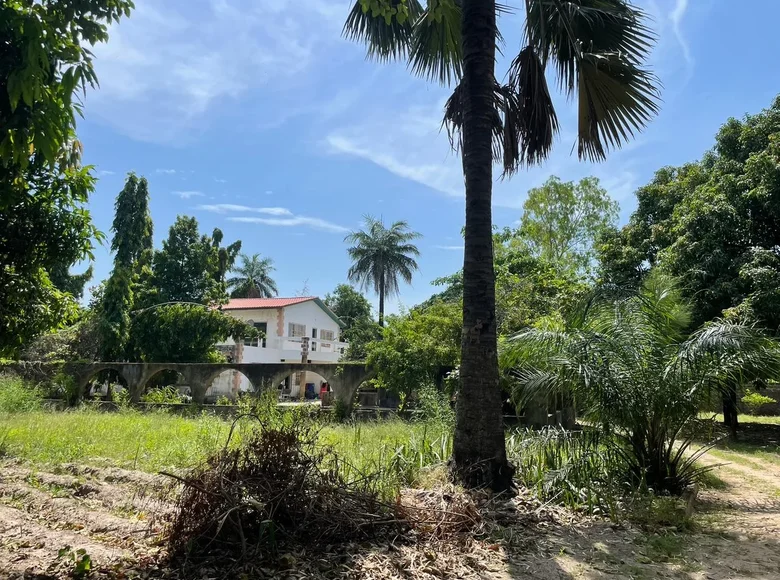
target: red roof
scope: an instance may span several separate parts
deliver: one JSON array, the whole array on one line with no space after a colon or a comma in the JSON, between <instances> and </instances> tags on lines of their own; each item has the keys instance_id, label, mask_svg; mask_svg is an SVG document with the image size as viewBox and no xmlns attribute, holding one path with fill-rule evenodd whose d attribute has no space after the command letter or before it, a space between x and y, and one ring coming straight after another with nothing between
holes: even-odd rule
<instances>
[{"instance_id":1,"label":"red roof","mask_svg":"<svg viewBox=\"0 0 780 580\"><path fill-rule=\"evenodd\" d=\"M280 308L317 299L314 297L294 297L292 298L236 298L230 299L228 303L222 306L222 310L262 309L271 308Z\"/></svg>"}]
</instances>

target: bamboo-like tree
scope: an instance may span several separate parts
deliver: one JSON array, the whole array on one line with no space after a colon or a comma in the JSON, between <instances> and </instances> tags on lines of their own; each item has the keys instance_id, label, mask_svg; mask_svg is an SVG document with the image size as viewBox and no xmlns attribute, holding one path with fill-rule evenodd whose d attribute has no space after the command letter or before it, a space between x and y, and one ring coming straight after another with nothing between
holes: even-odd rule
<instances>
[{"instance_id":1,"label":"bamboo-like tree","mask_svg":"<svg viewBox=\"0 0 780 580\"><path fill-rule=\"evenodd\" d=\"M246 254L240 254L241 265L233 269L234 276L227 280L227 284L233 298L266 298L278 295L277 286L270 273L275 270L272 258L261 258L259 254L254 254L250 257Z\"/></svg>"},{"instance_id":2,"label":"bamboo-like tree","mask_svg":"<svg viewBox=\"0 0 780 580\"><path fill-rule=\"evenodd\" d=\"M657 113L658 82L643 66L655 39L642 13L624 0L525 0L522 6L526 13L523 45L511 64L505 85L498 82L495 74L496 46L500 38L496 20L497 10L510 10L515 7L496 4L495 0L427 0L424 5L417 0L356 0L344 26L344 35L368 45L368 56L379 60L406 59L413 73L455 87L444 112L453 145L459 147L462 156L466 203L462 356L453 459L454 475L469 486L488 485L499 491L511 487L513 471L506 457L501 408L497 352L491 206L494 161L502 164L506 176L547 158L559 125L547 82L548 65L557 74L561 90L578 103L578 157L593 160L604 159L609 148L619 147Z\"/></svg>"},{"instance_id":3,"label":"bamboo-like tree","mask_svg":"<svg viewBox=\"0 0 780 580\"><path fill-rule=\"evenodd\" d=\"M626 462L627 474L636 486L645 484L657 492L679 493L697 477L696 454L687 453L695 435L691 428L703 403L714 393L728 391L736 385L780 377L780 345L757 327L717 320L687 334L691 318L691 306L683 301L675 280L654 272L638 291L598 290L564 320L524 330L510 339L502 356L502 363L514 379L513 395L518 404L554 395L572 395L590 423L598 426L616 441Z\"/></svg>"},{"instance_id":4,"label":"bamboo-like tree","mask_svg":"<svg viewBox=\"0 0 780 580\"><path fill-rule=\"evenodd\" d=\"M414 273L418 268L415 258L421 254L412 242L422 236L418 233L410 230L406 221L396 221L387 228L381 220L367 215L364 219L365 229L353 232L346 236L345 241L353 245L347 251L353 263L348 272L349 280L360 285L364 289L371 287L379 297L379 323L381 327L384 323L385 298L399 294L399 278L409 285Z\"/></svg>"}]
</instances>

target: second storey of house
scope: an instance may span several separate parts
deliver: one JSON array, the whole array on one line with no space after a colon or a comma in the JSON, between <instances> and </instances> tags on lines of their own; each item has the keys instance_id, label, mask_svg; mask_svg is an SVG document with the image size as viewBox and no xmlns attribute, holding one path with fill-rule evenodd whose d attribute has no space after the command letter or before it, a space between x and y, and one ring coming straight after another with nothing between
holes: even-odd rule
<instances>
[{"instance_id":1,"label":"second storey of house","mask_svg":"<svg viewBox=\"0 0 780 580\"><path fill-rule=\"evenodd\" d=\"M263 333L264 339L247 339L238 344L229 338L223 346L233 348L233 358L235 362L301 362L304 337L308 337L308 360L315 362L337 362L348 345L340 341L343 322L317 297L295 297L295 298L231 299L229 303L222 307L223 311L252 325Z\"/></svg>"}]
</instances>

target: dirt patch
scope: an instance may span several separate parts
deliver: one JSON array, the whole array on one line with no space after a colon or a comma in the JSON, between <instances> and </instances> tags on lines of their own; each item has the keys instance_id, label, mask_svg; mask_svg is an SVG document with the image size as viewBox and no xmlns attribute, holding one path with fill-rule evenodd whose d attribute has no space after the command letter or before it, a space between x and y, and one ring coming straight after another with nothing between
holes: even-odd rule
<instances>
[{"instance_id":1,"label":"dirt patch","mask_svg":"<svg viewBox=\"0 0 780 580\"><path fill-rule=\"evenodd\" d=\"M479 518L479 525L468 535L438 533L446 528L432 520L432 533L408 534L384 541L316 546L279 554L277 567L256 567L248 578L320 578L424 580L459 578L471 580L642 578L683 578L694 580L770 579L780 577L780 547L776 540L780 526L780 466L749 456L750 464L731 463L714 471L723 482L723 489L703 489L697 502L693 531L659 528L650 531L575 514L540 503L524 493L510 500L475 497L480 514L469 512L469 518ZM65 546L88 553L95 569L90 578L179 578L180 574L165 568L159 535L172 507L166 496L167 478L121 469L68 465L49 471L6 460L0 467L0 578L70 578L74 563L58 554ZM418 512L440 513L452 501L441 492L407 490L402 497ZM203 570L202 578L229 578L238 576L227 561L220 570ZM451 520L445 523L454 529L466 524L473 528L473 521ZM722 464L723 459L710 456L705 461Z\"/></svg>"}]
</instances>

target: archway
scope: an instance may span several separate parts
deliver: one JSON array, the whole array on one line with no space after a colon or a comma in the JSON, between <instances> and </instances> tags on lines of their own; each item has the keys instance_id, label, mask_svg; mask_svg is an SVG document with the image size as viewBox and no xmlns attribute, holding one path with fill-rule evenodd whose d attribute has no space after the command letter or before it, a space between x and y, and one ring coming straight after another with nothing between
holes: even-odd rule
<instances>
[{"instance_id":1,"label":"archway","mask_svg":"<svg viewBox=\"0 0 780 580\"><path fill-rule=\"evenodd\" d=\"M234 402L241 396L246 394L255 392L255 387L247 376L239 370L229 369L221 372L211 380L208 388L205 393L204 402L209 403L214 403L223 398L227 398Z\"/></svg>"},{"instance_id":2,"label":"archway","mask_svg":"<svg viewBox=\"0 0 780 580\"><path fill-rule=\"evenodd\" d=\"M104 400L108 401L113 400L117 397L129 397L128 383L124 376L117 369L111 368L104 368L98 370L87 379L83 394L84 398L95 400Z\"/></svg>"},{"instance_id":3,"label":"archway","mask_svg":"<svg viewBox=\"0 0 780 580\"><path fill-rule=\"evenodd\" d=\"M187 403L192 401L192 394L191 387L183 374L177 370L163 367L153 371L139 387L138 400L143 403Z\"/></svg>"},{"instance_id":4,"label":"archway","mask_svg":"<svg viewBox=\"0 0 780 580\"><path fill-rule=\"evenodd\" d=\"M275 385L279 396L279 401L288 403L303 402L319 403L321 399L321 392L326 392L330 390L329 381L324 377L318 373L308 370L301 370L288 373Z\"/></svg>"}]
</instances>

